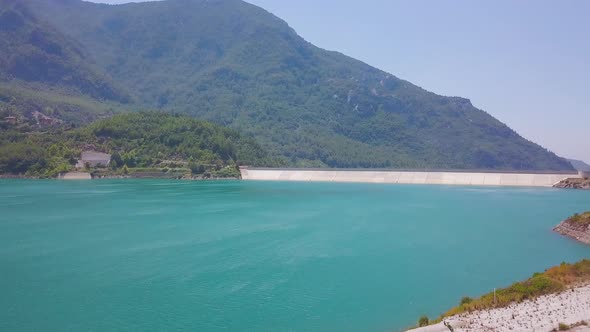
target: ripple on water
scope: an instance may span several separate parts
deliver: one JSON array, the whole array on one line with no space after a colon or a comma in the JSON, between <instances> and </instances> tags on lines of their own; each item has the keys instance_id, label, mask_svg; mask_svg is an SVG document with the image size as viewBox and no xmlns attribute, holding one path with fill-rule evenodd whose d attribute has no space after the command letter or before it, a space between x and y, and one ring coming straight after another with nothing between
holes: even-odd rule
<instances>
[{"instance_id":1,"label":"ripple on water","mask_svg":"<svg viewBox=\"0 0 590 332\"><path fill-rule=\"evenodd\" d=\"M318 183L139 181L100 180L73 183L56 181L11 181L0 184L0 307L0 330L172 330L183 329L205 331L236 330L263 331L392 331L412 325L421 314L435 317L465 295L476 296L495 287L504 286L563 261L573 261L590 256L590 248L550 232L552 227L566 216L587 209L590 192L562 191L541 188L463 187Z\"/></svg>"}]
</instances>

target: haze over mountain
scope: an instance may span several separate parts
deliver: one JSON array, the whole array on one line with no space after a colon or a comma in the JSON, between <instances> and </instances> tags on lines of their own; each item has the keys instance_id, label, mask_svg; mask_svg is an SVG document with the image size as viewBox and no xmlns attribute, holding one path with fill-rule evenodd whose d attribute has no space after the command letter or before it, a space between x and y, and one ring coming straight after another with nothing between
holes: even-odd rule
<instances>
[{"instance_id":1,"label":"haze over mountain","mask_svg":"<svg viewBox=\"0 0 590 332\"><path fill-rule=\"evenodd\" d=\"M590 165L583 161L571 159L568 159L568 160L576 170L581 171L586 171L586 172L590 171Z\"/></svg>"},{"instance_id":2,"label":"haze over mountain","mask_svg":"<svg viewBox=\"0 0 590 332\"><path fill-rule=\"evenodd\" d=\"M70 0L26 0L30 10L44 21L40 26L60 40L61 49L71 49L70 42L79 45L78 57L70 56L61 59L69 63L96 64L96 69L79 68L77 72L113 80L113 84L97 84L102 87L119 86L123 88L92 89L64 78L57 80L58 85L79 88L71 91L101 102L110 101L133 108L154 108L185 113L231 127L254 138L273 155L283 156L294 166L457 168L494 169L571 170L569 162L525 139L488 114L475 108L466 98L439 96L373 67L339 53L326 51L303 40L283 21L260 8L238 0L173 0L113 6ZM52 81L25 78L21 76L2 77L3 81L15 84L32 81L53 85ZM15 45L25 45L24 39L14 39L10 33L4 37ZM2 18L8 12L6 0L2 4ZM45 58L30 65L44 64ZM3 64L0 73L9 67Z\"/></svg>"}]
</instances>

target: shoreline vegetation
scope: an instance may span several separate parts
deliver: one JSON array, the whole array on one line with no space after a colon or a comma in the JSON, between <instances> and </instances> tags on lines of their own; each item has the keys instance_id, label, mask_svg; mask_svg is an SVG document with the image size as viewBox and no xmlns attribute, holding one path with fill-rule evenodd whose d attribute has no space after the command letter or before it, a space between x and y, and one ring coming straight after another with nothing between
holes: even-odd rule
<instances>
[{"instance_id":1,"label":"shoreline vegetation","mask_svg":"<svg viewBox=\"0 0 590 332\"><path fill-rule=\"evenodd\" d=\"M197 178L201 179L218 178L240 178L239 165L282 165L281 161L270 157L253 139L243 136L232 130L186 116L173 115L159 112L140 112L117 115L80 128L57 128L44 132L21 131L16 128L0 132L0 173L7 177L44 178L56 178L60 174L76 171L91 173L95 178L114 177ZM107 160L100 164L89 164L77 165L84 151L93 151L101 155L108 155Z\"/></svg>"},{"instance_id":2,"label":"shoreline vegetation","mask_svg":"<svg viewBox=\"0 0 590 332\"><path fill-rule=\"evenodd\" d=\"M518 324L526 324L527 319L532 326L542 327L549 331L553 328L560 329L567 325L568 329L574 325L584 325L590 317L590 311L585 312L588 317L583 317L579 320L568 322L546 319L540 314L546 311L561 315L565 319L577 319L577 311L569 317L565 311L573 309L567 305L590 310L590 260L586 259L573 264L563 263L540 273L535 273L527 280L515 283L508 287L490 292L478 298L463 297L458 306L452 308L433 321L425 316L420 317L417 328L413 329L414 332L457 331L461 329L484 330L491 328L496 331L504 329L509 330L529 330ZM484 322L489 323L495 321L503 326L485 326ZM517 315L526 315L525 320L517 319ZM507 316L508 321L502 321L502 317ZM559 307L550 304L557 303ZM532 321L538 318L538 322ZM510 320L514 322L512 326Z\"/></svg>"},{"instance_id":3,"label":"shoreline vegetation","mask_svg":"<svg viewBox=\"0 0 590 332\"><path fill-rule=\"evenodd\" d=\"M204 181L227 180L240 180L241 178L238 171L231 167L227 167L220 172L196 175L192 173L190 169L185 168L171 169L160 168L148 169L140 168L134 169L132 168L128 169L128 173L114 172L106 172L103 170L83 170L60 173L55 177L49 177L31 176L20 174L0 174L0 179L20 179L29 180L52 179L91 179L95 180L106 179L151 179Z\"/></svg>"},{"instance_id":4,"label":"shoreline vegetation","mask_svg":"<svg viewBox=\"0 0 590 332\"><path fill-rule=\"evenodd\" d=\"M414 332L481 331L493 330L497 331L530 330L563 331L587 326L590 321L590 259L584 259L576 263L570 264L564 262L541 273L535 273L526 280L515 283L505 288L497 289L478 298L462 297L458 305L452 308L433 321L426 316L421 316L416 327L410 330ZM575 214L562 222L553 229L556 232L586 244L590 244L590 211L579 214Z\"/></svg>"}]
</instances>

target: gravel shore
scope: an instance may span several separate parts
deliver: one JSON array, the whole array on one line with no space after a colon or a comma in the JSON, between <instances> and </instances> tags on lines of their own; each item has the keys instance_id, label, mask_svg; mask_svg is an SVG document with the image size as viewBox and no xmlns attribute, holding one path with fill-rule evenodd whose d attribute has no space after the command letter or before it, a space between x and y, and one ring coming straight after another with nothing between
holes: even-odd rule
<instances>
[{"instance_id":1,"label":"gravel shore","mask_svg":"<svg viewBox=\"0 0 590 332\"><path fill-rule=\"evenodd\" d=\"M494 331L499 332L532 331L551 331L559 328L560 323L574 325L584 321L590 324L590 285L576 287L560 293L547 295L531 300L527 300L520 303L515 303L507 307L473 312L445 318L445 322L450 324L456 332ZM441 323L430 326L409 330L415 332L449 332L448 328ZM580 325L569 331L590 331L590 325Z\"/></svg>"}]
</instances>

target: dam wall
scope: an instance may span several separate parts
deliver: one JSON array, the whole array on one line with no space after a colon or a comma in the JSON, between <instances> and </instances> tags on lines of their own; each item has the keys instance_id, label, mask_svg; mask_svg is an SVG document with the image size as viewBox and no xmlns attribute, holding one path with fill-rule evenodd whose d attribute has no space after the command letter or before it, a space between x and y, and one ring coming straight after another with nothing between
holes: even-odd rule
<instances>
[{"instance_id":1,"label":"dam wall","mask_svg":"<svg viewBox=\"0 0 590 332\"><path fill-rule=\"evenodd\" d=\"M447 171L413 171L379 170L313 169L271 169L242 167L240 171L243 180L282 181L342 182L359 183L420 184L461 185L488 186L512 186L535 187L551 187L564 179L580 177L577 173L522 173L518 172L510 173Z\"/></svg>"}]
</instances>

